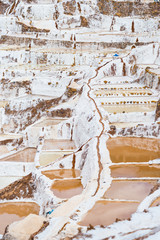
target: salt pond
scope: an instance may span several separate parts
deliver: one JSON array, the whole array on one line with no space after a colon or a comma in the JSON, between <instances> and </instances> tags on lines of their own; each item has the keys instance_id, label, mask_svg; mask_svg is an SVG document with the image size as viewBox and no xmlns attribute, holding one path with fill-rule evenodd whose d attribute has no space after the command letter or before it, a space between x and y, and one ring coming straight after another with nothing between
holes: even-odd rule
<instances>
[{"instance_id":1,"label":"salt pond","mask_svg":"<svg viewBox=\"0 0 160 240\"><path fill-rule=\"evenodd\" d=\"M9 202L7 203L0 203L0 234L3 234L7 225L11 224L12 222L17 221L24 218L25 217L32 213L34 214L38 214L40 209L38 205L36 203L24 202Z\"/></svg>"},{"instance_id":2,"label":"salt pond","mask_svg":"<svg viewBox=\"0 0 160 240\"><path fill-rule=\"evenodd\" d=\"M97 201L93 208L90 210L82 220L80 223L80 225L87 226L91 225L90 224L94 226L98 225L102 225L106 226L111 224L115 222L117 218L123 220L128 218L132 215L131 214L135 212L138 206L138 203L132 202L123 202L111 201L107 201L99 200L101 201Z\"/></svg>"},{"instance_id":3,"label":"salt pond","mask_svg":"<svg viewBox=\"0 0 160 240\"><path fill-rule=\"evenodd\" d=\"M55 181L51 188L52 192L53 190L54 195L60 198L69 198L79 194L83 191L83 187L81 183L81 180L79 179L70 179L68 180L59 180Z\"/></svg>"}]
</instances>

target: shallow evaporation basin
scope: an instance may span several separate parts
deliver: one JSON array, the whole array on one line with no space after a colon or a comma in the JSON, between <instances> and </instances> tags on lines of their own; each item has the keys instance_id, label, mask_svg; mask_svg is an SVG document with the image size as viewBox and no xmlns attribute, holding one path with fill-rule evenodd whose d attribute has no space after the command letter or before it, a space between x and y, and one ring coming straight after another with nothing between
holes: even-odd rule
<instances>
[{"instance_id":1,"label":"shallow evaporation basin","mask_svg":"<svg viewBox=\"0 0 160 240\"><path fill-rule=\"evenodd\" d=\"M159 178L160 176L160 165L156 165L138 164L121 164L119 165L114 165L110 167L111 169L111 176L114 178L120 178L118 177L125 178L144 178L148 177L152 178Z\"/></svg>"},{"instance_id":2,"label":"shallow evaporation basin","mask_svg":"<svg viewBox=\"0 0 160 240\"><path fill-rule=\"evenodd\" d=\"M156 110L156 104L147 104L149 105L141 104L134 104L136 105L128 104L119 104L121 103L117 104L108 106L110 105L103 105L101 106L105 109L104 110L110 113L122 113L126 112L124 113L135 112L151 112Z\"/></svg>"},{"instance_id":3,"label":"shallow evaporation basin","mask_svg":"<svg viewBox=\"0 0 160 240\"><path fill-rule=\"evenodd\" d=\"M57 125L63 121L67 119L65 118L58 118L60 119L56 118L50 118L42 120L39 122L34 124L33 127L45 127L50 126Z\"/></svg>"},{"instance_id":4,"label":"shallow evaporation basin","mask_svg":"<svg viewBox=\"0 0 160 240\"><path fill-rule=\"evenodd\" d=\"M39 162L41 166L45 166L59 159L60 158L61 158L73 153L73 151L42 151L40 155Z\"/></svg>"},{"instance_id":5,"label":"shallow evaporation basin","mask_svg":"<svg viewBox=\"0 0 160 240\"><path fill-rule=\"evenodd\" d=\"M57 150L55 149L64 150L71 150L76 149L74 142L75 141L73 141L66 139L47 139L44 141L44 145L42 150Z\"/></svg>"},{"instance_id":6,"label":"shallow evaporation basin","mask_svg":"<svg viewBox=\"0 0 160 240\"><path fill-rule=\"evenodd\" d=\"M9 156L5 157L1 159L0 160L1 161L5 161L20 162L34 162L34 160L36 152L36 148L27 148L23 150L13 154Z\"/></svg>"},{"instance_id":7,"label":"shallow evaporation basin","mask_svg":"<svg viewBox=\"0 0 160 240\"><path fill-rule=\"evenodd\" d=\"M149 195L152 189L156 186L158 182L155 180L117 180L113 180L110 187L105 193L103 197L106 199L116 199L131 200L142 201L145 197Z\"/></svg>"},{"instance_id":8,"label":"shallow evaporation basin","mask_svg":"<svg viewBox=\"0 0 160 240\"><path fill-rule=\"evenodd\" d=\"M12 222L20 220L32 213L33 214L39 214L40 207L35 203L23 202L10 202L6 203L0 203L0 234L3 234L7 225L11 224Z\"/></svg>"},{"instance_id":9,"label":"shallow evaporation basin","mask_svg":"<svg viewBox=\"0 0 160 240\"><path fill-rule=\"evenodd\" d=\"M112 97L116 95L120 97L123 95L124 97L129 95L130 96L138 97L139 95L143 96L141 95L152 95L152 94L151 90L147 89L135 88L125 89L125 83L124 85L119 85L119 87L121 86L121 89L115 86L117 85L112 86L114 85L106 86L109 88L102 88L98 90L94 91L94 95L95 93L96 97L100 97L107 96ZM130 86L132 86L131 84Z\"/></svg>"},{"instance_id":10,"label":"shallow evaporation basin","mask_svg":"<svg viewBox=\"0 0 160 240\"><path fill-rule=\"evenodd\" d=\"M79 179L68 179L66 180L56 180L52 186L51 187L52 192L53 190L54 195L60 198L70 198L76 195L82 194L80 193L83 191L83 187L81 183L81 180Z\"/></svg>"},{"instance_id":11,"label":"shallow evaporation basin","mask_svg":"<svg viewBox=\"0 0 160 240\"><path fill-rule=\"evenodd\" d=\"M80 177L80 172L79 170L71 169L55 169L57 170L52 170L42 171L42 174L46 176L47 177L52 180L55 179L71 178L75 178Z\"/></svg>"},{"instance_id":12,"label":"shallow evaporation basin","mask_svg":"<svg viewBox=\"0 0 160 240\"><path fill-rule=\"evenodd\" d=\"M82 220L80 223L80 225L84 226L88 226L91 224L92 226L101 225L106 226L111 224L115 222L117 218L118 219L123 220L130 218L131 214L133 214L136 210L138 206L139 203L132 202L118 201L109 201L99 200L101 201L97 201L94 206L86 215Z\"/></svg>"},{"instance_id":13,"label":"shallow evaporation basin","mask_svg":"<svg viewBox=\"0 0 160 240\"><path fill-rule=\"evenodd\" d=\"M109 139L107 142L107 148L109 151L111 160L113 163L128 162L147 162L154 159L160 158L160 150L159 152L160 146L160 140L151 139L135 138L115 138L113 139Z\"/></svg>"}]
</instances>

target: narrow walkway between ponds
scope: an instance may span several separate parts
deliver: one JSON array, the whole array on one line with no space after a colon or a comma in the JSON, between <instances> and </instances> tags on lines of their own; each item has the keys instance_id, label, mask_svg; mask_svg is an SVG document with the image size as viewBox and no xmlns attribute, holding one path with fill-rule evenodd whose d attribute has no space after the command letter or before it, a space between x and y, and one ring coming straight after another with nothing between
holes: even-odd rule
<instances>
[{"instance_id":1,"label":"narrow walkway between ponds","mask_svg":"<svg viewBox=\"0 0 160 240\"><path fill-rule=\"evenodd\" d=\"M96 75L94 77L90 78L87 84L89 88L89 90L87 94L89 98L90 99L92 100L95 106L100 118L99 119L99 123L101 124L102 128L101 132L99 136L97 136L97 148L98 162L99 166L98 181L97 179L98 183L97 188L93 196L95 196L99 189L100 185L100 177L103 167L101 162L100 147L99 149L100 139L101 137L104 132L105 128L104 126L103 119L102 115L97 105L95 99L91 97L90 93L92 90L91 86L90 85L91 81L97 77L100 69L109 63L111 61L107 62L103 65L99 67L94 71L96 71Z\"/></svg>"}]
</instances>

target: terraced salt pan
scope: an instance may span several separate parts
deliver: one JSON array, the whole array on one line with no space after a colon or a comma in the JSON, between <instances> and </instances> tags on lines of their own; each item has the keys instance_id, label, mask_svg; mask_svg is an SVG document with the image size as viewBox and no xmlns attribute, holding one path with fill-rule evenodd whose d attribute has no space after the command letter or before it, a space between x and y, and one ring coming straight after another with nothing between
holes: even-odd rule
<instances>
[{"instance_id":1,"label":"terraced salt pan","mask_svg":"<svg viewBox=\"0 0 160 240\"><path fill-rule=\"evenodd\" d=\"M24 218L25 217L32 213L35 214L39 214L40 207L35 203L25 202L10 202L6 203L0 203L0 234L3 234L7 225L11 224L12 222L17 221Z\"/></svg>"},{"instance_id":2,"label":"terraced salt pan","mask_svg":"<svg viewBox=\"0 0 160 240\"><path fill-rule=\"evenodd\" d=\"M62 158L68 155L73 153L73 151L69 151L70 150L66 151L43 151L41 152L39 160L40 166L45 166L49 164L54 162L60 158Z\"/></svg>"},{"instance_id":3,"label":"terraced salt pan","mask_svg":"<svg viewBox=\"0 0 160 240\"><path fill-rule=\"evenodd\" d=\"M103 197L106 199L115 199L132 200L141 201L147 196L148 196L151 191L151 188L152 190L155 185L156 187L157 181L155 180L140 180L142 181L136 180L123 180L119 181L117 180L113 180L110 187L105 193Z\"/></svg>"},{"instance_id":4,"label":"terraced salt pan","mask_svg":"<svg viewBox=\"0 0 160 240\"><path fill-rule=\"evenodd\" d=\"M115 165L110 167L111 171L111 177L116 178L160 178L160 166L158 165L152 165L150 166L146 164L139 164L135 165L131 164L130 165L124 164L122 165Z\"/></svg>"},{"instance_id":5,"label":"terraced salt pan","mask_svg":"<svg viewBox=\"0 0 160 240\"><path fill-rule=\"evenodd\" d=\"M104 32L106 33L96 34L98 33L93 34L90 36L87 34L83 35L85 34L78 35L77 33L77 37L76 40L80 42L115 42L129 42L134 44L136 41L137 37L139 37L139 42L147 42L145 43L151 42L151 39L147 34L144 38L144 34L139 33L137 34L136 32L136 35L131 33L127 34L124 32ZM156 35L152 36L152 40L155 42L159 42L158 41L159 34L154 34Z\"/></svg>"},{"instance_id":6,"label":"terraced salt pan","mask_svg":"<svg viewBox=\"0 0 160 240\"><path fill-rule=\"evenodd\" d=\"M113 96L108 98L109 97L104 97L98 98L96 99L100 99L101 102L111 104L117 104L117 105L121 103L119 102L133 103L142 104L146 102L147 103L151 103L156 104L156 103L158 99L156 96L145 96L141 95L137 96L132 96L130 95L125 97L119 96L119 98L118 99L114 97Z\"/></svg>"},{"instance_id":7,"label":"terraced salt pan","mask_svg":"<svg viewBox=\"0 0 160 240\"><path fill-rule=\"evenodd\" d=\"M108 90L102 89L104 90L100 89L102 90L98 90L93 93L97 96L95 97L100 97L104 95L107 95L107 97L110 97L111 94L119 95L123 94L121 95L125 94L127 96L128 96L127 94L132 95L130 96L137 95L144 95L144 94L148 95L152 95L152 91L151 90L143 89L131 89L127 90L129 89L125 90L127 89L119 90L118 89L112 90L113 89ZM114 97L116 97L115 95Z\"/></svg>"},{"instance_id":8,"label":"terraced salt pan","mask_svg":"<svg viewBox=\"0 0 160 240\"><path fill-rule=\"evenodd\" d=\"M111 84L109 83L113 84L128 83L126 84L133 82L133 78L126 76L112 76L108 77L105 77L100 79L96 81L96 85L102 84L106 83L104 84ZM94 86L94 83L93 84ZM92 84L91 85L92 87Z\"/></svg>"},{"instance_id":9,"label":"terraced salt pan","mask_svg":"<svg viewBox=\"0 0 160 240\"><path fill-rule=\"evenodd\" d=\"M119 90L128 89L136 89L138 90L146 88L144 85L135 83L125 83L125 84L123 83L115 84L111 82L109 84L105 83L107 84L94 84L92 85L92 89L97 90L97 89L99 90L103 89L101 90L108 90L115 89Z\"/></svg>"},{"instance_id":10,"label":"terraced salt pan","mask_svg":"<svg viewBox=\"0 0 160 240\"><path fill-rule=\"evenodd\" d=\"M87 32L89 31L83 32L79 32L76 34L82 36L83 34L86 35L92 35L90 36L94 38L92 39L95 39L95 35L105 36L106 35L115 35L113 34L120 35L136 36L148 36L148 33L146 32L138 32L140 33L135 32L127 33L126 35L126 32L120 31L106 31L103 29L93 29L93 31ZM138 18L134 16L133 16L134 19ZM128 20L129 20L128 16L127 19ZM125 18L126 17L122 18L125 19ZM153 33L154 35L154 32ZM156 32L155 33L156 35Z\"/></svg>"},{"instance_id":11,"label":"terraced salt pan","mask_svg":"<svg viewBox=\"0 0 160 240\"><path fill-rule=\"evenodd\" d=\"M10 79L13 83L14 81L14 79L12 75L12 71L13 73L14 71L15 77L18 80L19 76L21 76L20 78L26 78L26 76L25 76L27 73L28 78L33 78L33 74L35 74L35 77L39 76L46 77L51 77L52 74L52 78L57 68L52 65L52 70L49 65L48 68L48 72L46 65L38 64L35 65L35 64L32 65L28 63L20 65L19 65L17 65L19 64L10 66L12 65L3 66L3 71L1 70L0 69L1 75L4 70L5 77L11 78ZM43 72L39 70L41 70L42 68ZM19 80L20 82L21 80L19 78Z\"/></svg>"},{"instance_id":12,"label":"terraced salt pan","mask_svg":"<svg viewBox=\"0 0 160 240\"><path fill-rule=\"evenodd\" d=\"M39 122L33 125L33 127L42 127L56 125L67 119L68 118L64 118L58 119L54 118L50 119L52 118L48 119L46 119Z\"/></svg>"},{"instance_id":13,"label":"terraced salt pan","mask_svg":"<svg viewBox=\"0 0 160 240\"><path fill-rule=\"evenodd\" d=\"M100 58L99 55L104 54L94 51L83 51L82 50L71 52L73 51L64 51L67 49L62 49L58 48L56 49L51 51L45 52L40 52L38 48L36 51L29 50L32 57L32 61L34 65L39 64L46 63L46 67L50 62L51 65L55 64L62 65L66 65L70 66L73 65L89 66L91 65L96 67L98 64L102 64L102 61L106 61L106 59L112 60L112 55L113 57L114 53L111 55L106 53L106 55L103 55L103 58ZM14 59L12 65L17 66L17 62L15 58L14 57L14 53L12 54L7 51L8 52L4 52L4 63L3 68L8 66L9 67L11 66L10 59L13 56ZM17 58L20 60L19 64L22 65L30 62L30 56L28 53L22 54L22 52L24 51L19 51ZM23 55L23 58L19 56Z\"/></svg>"},{"instance_id":14,"label":"terraced salt pan","mask_svg":"<svg viewBox=\"0 0 160 240\"><path fill-rule=\"evenodd\" d=\"M102 108L106 111L110 113L122 113L139 112L152 112L156 110L156 103L154 104L136 104L134 105L130 104L124 105L126 104L119 104L115 105L117 104L110 106L106 105L102 105Z\"/></svg>"},{"instance_id":15,"label":"terraced salt pan","mask_svg":"<svg viewBox=\"0 0 160 240\"><path fill-rule=\"evenodd\" d=\"M137 126L138 123L136 122L119 122L121 123L115 122L113 122L108 125L113 126L113 125L117 128L122 128L133 127ZM146 125L146 122L145 123Z\"/></svg>"},{"instance_id":16,"label":"terraced salt pan","mask_svg":"<svg viewBox=\"0 0 160 240\"><path fill-rule=\"evenodd\" d=\"M157 158L158 155L159 157L160 143L160 139L145 138L131 137L115 137L117 138L112 138L108 139L107 144L107 148L110 148L112 152L114 146L115 147L120 147L122 148L121 151L122 151L123 147L128 146L132 147L133 148L145 150L143 152L146 156L145 152L148 151L155 152ZM155 155L152 156L155 157ZM121 159L120 161L122 161Z\"/></svg>"},{"instance_id":17,"label":"terraced salt pan","mask_svg":"<svg viewBox=\"0 0 160 240\"><path fill-rule=\"evenodd\" d=\"M138 140L134 145L134 138L130 139L128 139L128 144L126 138L126 144L121 137L119 140L115 139L111 139L107 141L107 148L109 151L110 156L112 163L120 163L125 162L123 163L132 162L148 162L151 160L156 159L160 157L160 151L158 150L160 142L159 140L151 141L148 140L148 144L150 144L149 149L147 149L147 142L143 144L143 139L141 143L139 138L139 144L142 144L138 146ZM155 143L156 144L152 150L152 145ZM153 149L156 147L157 144L157 149ZM135 140L136 142L136 137ZM145 148L146 145L146 150Z\"/></svg>"},{"instance_id":18,"label":"terraced salt pan","mask_svg":"<svg viewBox=\"0 0 160 240\"><path fill-rule=\"evenodd\" d=\"M70 198L76 195L82 194L80 193L83 191L83 187L81 183L81 180L79 179L70 179L68 180L56 180L52 186L51 187L52 192L53 190L54 195L60 198Z\"/></svg>"},{"instance_id":19,"label":"terraced salt pan","mask_svg":"<svg viewBox=\"0 0 160 240\"><path fill-rule=\"evenodd\" d=\"M152 158L156 158L160 155L159 148L160 141L156 139L134 138L124 138L111 138L107 140L107 149L109 150L111 161L119 164L115 165L111 165L111 177L116 178L112 180L111 186L107 190L103 196L106 200L102 200L98 201L90 211L85 215L83 217L79 225L85 226L89 226L90 224L94 226L98 225L102 225L106 226L113 223L118 219L124 220L125 219L130 218L131 214L136 211L140 201L150 194L153 188L157 186L160 175L159 166L154 164L151 168L148 164L138 164L140 162L147 162ZM124 162L129 162L132 164L127 164ZM150 177L157 178L151 180ZM132 162L136 162L137 164L133 164Z\"/></svg>"},{"instance_id":20,"label":"terraced salt pan","mask_svg":"<svg viewBox=\"0 0 160 240\"><path fill-rule=\"evenodd\" d=\"M6 157L0 159L0 161L4 161L19 162L34 162L34 160L36 152L36 148L27 148L23 150L16 153L10 155Z\"/></svg>"},{"instance_id":21,"label":"terraced salt pan","mask_svg":"<svg viewBox=\"0 0 160 240\"><path fill-rule=\"evenodd\" d=\"M58 65L52 64L48 65L44 64L31 64L27 63L25 64L15 64L9 65L9 63L6 67L6 65L2 65L3 69L6 70L4 69L13 70L17 70L21 71L23 70L28 71L26 70L31 71L38 71L38 73L40 73L39 71L43 70L44 71L48 71L44 73L47 74L49 73L47 72L61 71L65 71L69 69L77 69L76 65L75 67L70 66L63 64L65 65ZM83 67L84 69L84 66Z\"/></svg>"},{"instance_id":22,"label":"terraced salt pan","mask_svg":"<svg viewBox=\"0 0 160 240\"><path fill-rule=\"evenodd\" d=\"M99 56L101 53L102 57L101 55L102 58L104 56L108 58L109 56L112 60L114 54L118 51L115 49L109 49L101 50L103 49L96 50L96 51L88 46L88 48L82 49L84 48L78 49L74 49L68 48L70 49L65 49L65 53L67 54L68 53L74 54L83 53L96 53L94 54L98 56L96 57L101 57ZM34 48L30 50L32 51L46 53L64 53L64 48L59 47L59 48L54 47L46 48L39 49L38 47L32 47ZM124 54L125 54L125 55L131 51L129 50L123 50L119 49L119 54L121 58Z\"/></svg>"},{"instance_id":23,"label":"terraced salt pan","mask_svg":"<svg viewBox=\"0 0 160 240\"><path fill-rule=\"evenodd\" d=\"M88 36L87 36L88 37ZM137 37L137 36L136 36ZM89 39L89 38L88 39Z\"/></svg>"},{"instance_id":24,"label":"terraced salt pan","mask_svg":"<svg viewBox=\"0 0 160 240\"><path fill-rule=\"evenodd\" d=\"M80 225L84 226L88 226L91 224L92 226L101 225L105 226L109 225L113 223L118 219L124 220L125 219L130 218L131 214L135 212L138 206L138 203L134 202L127 202L111 201L105 200L107 201L101 200L99 201L97 201L93 208L85 215L80 223Z\"/></svg>"},{"instance_id":25,"label":"terraced salt pan","mask_svg":"<svg viewBox=\"0 0 160 240\"><path fill-rule=\"evenodd\" d=\"M71 169L58 169L54 170L50 170L42 171L42 174L46 176L47 177L52 180L55 179L73 178L81 177L80 176L80 172L79 170Z\"/></svg>"},{"instance_id":26,"label":"terraced salt pan","mask_svg":"<svg viewBox=\"0 0 160 240\"><path fill-rule=\"evenodd\" d=\"M3 44L0 46L0 51L15 51L28 49L26 47L17 45L9 45L7 49L7 45Z\"/></svg>"},{"instance_id":27,"label":"terraced salt pan","mask_svg":"<svg viewBox=\"0 0 160 240\"><path fill-rule=\"evenodd\" d=\"M41 120L37 122L29 127L27 132L28 136L28 146L32 147L36 147L39 143L38 144L38 140L40 136L40 131L43 129L41 128L45 128L45 129L48 134L46 137L46 138L51 139L53 138L56 139L59 137L58 134L58 124L67 119L65 118L48 118Z\"/></svg>"},{"instance_id":28,"label":"terraced salt pan","mask_svg":"<svg viewBox=\"0 0 160 240\"><path fill-rule=\"evenodd\" d=\"M76 147L74 143L75 142L67 139L46 139L45 138L44 143L42 150L57 150L55 149L64 150L71 150L76 149Z\"/></svg>"},{"instance_id":29,"label":"terraced salt pan","mask_svg":"<svg viewBox=\"0 0 160 240\"><path fill-rule=\"evenodd\" d=\"M71 41L71 36L72 34L76 34L76 42L81 43L93 43L98 42L96 43L105 42L126 42L135 43L138 36L139 43L140 42L147 43L154 42L158 42L159 33L156 31L150 36L149 34L142 32L144 33L128 33L120 31L106 31L98 32L99 30L98 28L96 32L82 32L77 28L73 29L65 27L64 24L64 20L61 32L57 31L53 22L53 18L52 20L32 20L32 25L30 24L30 20L26 20L22 19L18 22L21 24L24 24L30 27L43 28L41 29L51 30L51 33L37 33L40 35L41 39L54 40L65 41ZM10 32L10 36L27 38L29 37L34 39L36 38L36 34L30 33L23 33L23 35L20 31L15 34L14 32ZM128 21L131 18L127 18L124 20ZM110 19L106 19L108 20L111 21L111 17ZM53 45L52 41L50 44ZM86 30L83 27L84 31Z\"/></svg>"}]
</instances>

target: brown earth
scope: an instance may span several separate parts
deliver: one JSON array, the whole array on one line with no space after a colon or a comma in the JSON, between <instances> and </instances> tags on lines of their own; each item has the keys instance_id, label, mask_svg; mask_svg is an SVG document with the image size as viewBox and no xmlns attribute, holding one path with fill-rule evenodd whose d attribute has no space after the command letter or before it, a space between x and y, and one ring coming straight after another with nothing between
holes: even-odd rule
<instances>
[{"instance_id":1,"label":"brown earth","mask_svg":"<svg viewBox=\"0 0 160 240\"><path fill-rule=\"evenodd\" d=\"M74 15L76 10L76 1L74 0L72 1L63 2L64 14L70 15Z\"/></svg>"},{"instance_id":2,"label":"brown earth","mask_svg":"<svg viewBox=\"0 0 160 240\"><path fill-rule=\"evenodd\" d=\"M14 199L18 197L19 198L32 198L35 190L36 188L34 181L34 178L31 172L30 174L26 176L21 179L16 181L5 188L1 190L0 191L0 200L10 200Z\"/></svg>"},{"instance_id":3,"label":"brown earth","mask_svg":"<svg viewBox=\"0 0 160 240\"><path fill-rule=\"evenodd\" d=\"M22 26L22 33L31 32L42 32L47 33L51 31L47 29L40 29L35 27L29 26L21 22L18 22L16 23Z\"/></svg>"},{"instance_id":4,"label":"brown earth","mask_svg":"<svg viewBox=\"0 0 160 240\"><path fill-rule=\"evenodd\" d=\"M123 2L100 0L98 0L97 3L100 13L104 14L105 15L113 15L121 17L125 17L134 15L135 16L144 16L154 17L159 16L160 8L160 4L157 2L142 3L142 2Z\"/></svg>"}]
</instances>

